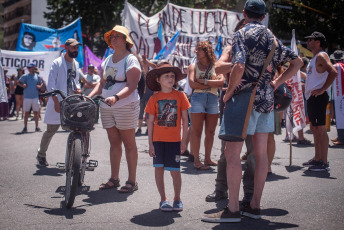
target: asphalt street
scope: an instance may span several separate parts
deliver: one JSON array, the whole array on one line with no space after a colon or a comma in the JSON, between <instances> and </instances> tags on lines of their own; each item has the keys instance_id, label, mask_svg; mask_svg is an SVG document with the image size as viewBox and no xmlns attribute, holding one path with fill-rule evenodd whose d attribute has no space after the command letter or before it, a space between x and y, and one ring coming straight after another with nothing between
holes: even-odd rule
<instances>
[{"instance_id":1,"label":"asphalt street","mask_svg":"<svg viewBox=\"0 0 344 230\"><path fill-rule=\"evenodd\" d=\"M22 135L23 121L0 121L0 142L1 146L0 157L0 199L1 203L0 216L0 229L160 229L323 229L344 229L344 149L330 146L329 151L330 172L309 172L301 164L314 156L314 146L302 146L292 143L292 166L289 165L290 148L289 143L282 142L285 136L285 128L282 135L275 136L277 149L272 168L273 174L268 176L262 199L262 220L254 220L244 217L241 223L227 224L206 223L201 221L202 214L215 212L226 206L226 200L213 203L204 202L206 195L213 192L217 168L201 172L194 169L193 164L187 161L186 157L182 157L181 163L182 173L182 198L184 205L184 212L161 212L158 208L160 198L155 183L152 161L148 154L148 145L147 136L136 137L139 154L137 177L139 190L130 195L118 193L117 189L101 190L97 189L101 183L107 181L110 175L109 152L109 144L106 133L100 124L96 124L96 129L91 132L92 146L90 159L98 160L99 166L93 171L86 171L85 185L80 189L73 208L69 211L63 207L65 178L64 171L55 167L57 162L64 162L66 143L68 133L61 130L54 136L47 154L47 159L50 165L46 168L38 167L35 159L42 132L34 132L34 123L30 120L27 133ZM123 153L120 172L121 186L127 180L127 169L125 156ZM221 143L217 136L218 126L212 153L213 160L219 159ZM167 172L165 176L166 190L169 198L173 200L173 190L171 177ZM329 137L333 139L336 135L335 126L331 126ZM313 137L306 126L305 137L313 142ZM40 120L40 127L44 130L46 126ZM242 199L243 193L241 188L240 196ZM204 153L203 146L200 153ZM246 151L243 147L242 154ZM147 131L145 126L143 132Z\"/></svg>"}]
</instances>

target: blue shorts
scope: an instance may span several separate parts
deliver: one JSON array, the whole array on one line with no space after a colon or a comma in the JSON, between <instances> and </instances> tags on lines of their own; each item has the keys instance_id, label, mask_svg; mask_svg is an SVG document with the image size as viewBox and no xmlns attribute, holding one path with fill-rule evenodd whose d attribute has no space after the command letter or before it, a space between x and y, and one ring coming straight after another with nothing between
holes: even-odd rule
<instances>
[{"instance_id":1,"label":"blue shorts","mask_svg":"<svg viewBox=\"0 0 344 230\"><path fill-rule=\"evenodd\" d=\"M274 112L266 113L259 113L252 109L251 115L250 117L248 126L247 131L247 135L254 135L254 133L269 133L274 132Z\"/></svg>"},{"instance_id":2,"label":"blue shorts","mask_svg":"<svg viewBox=\"0 0 344 230\"><path fill-rule=\"evenodd\" d=\"M155 152L155 156L153 159L153 166L156 167L163 167L165 171L166 170L171 171L180 171L180 150L181 152L180 146L181 142L153 142Z\"/></svg>"},{"instance_id":3,"label":"blue shorts","mask_svg":"<svg viewBox=\"0 0 344 230\"><path fill-rule=\"evenodd\" d=\"M191 108L190 112L193 113L201 113L214 114L218 114L219 112L219 105L218 96L215 95L211 93L193 93L191 97Z\"/></svg>"}]
</instances>

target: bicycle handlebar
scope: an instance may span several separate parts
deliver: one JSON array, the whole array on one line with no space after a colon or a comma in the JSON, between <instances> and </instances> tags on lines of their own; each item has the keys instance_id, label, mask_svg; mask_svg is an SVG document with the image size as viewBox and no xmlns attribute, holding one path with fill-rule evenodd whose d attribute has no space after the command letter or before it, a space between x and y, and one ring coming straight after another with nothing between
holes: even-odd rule
<instances>
[{"instance_id":1,"label":"bicycle handlebar","mask_svg":"<svg viewBox=\"0 0 344 230\"><path fill-rule=\"evenodd\" d=\"M60 90L52 90L52 91L44 93L39 94L39 96L45 97L52 96L56 96L58 94L63 98L61 99L65 99L66 97L65 93Z\"/></svg>"},{"instance_id":2,"label":"bicycle handlebar","mask_svg":"<svg viewBox=\"0 0 344 230\"><path fill-rule=\"evenodd\" d=\"M99 95L95 95L97 96L92 97L92 100L100 100L101 101L110 107L111 107L111 103L110 105L109 103L105 101L105 98Z\"/></svg>"},{"instance_id":3,"label":"bicycle handlebar","mask_svg":"<svg viewBox=\"0 0 344 230\"><path fill-rule=\"evenodd\" d=\"M56 96L58 94L62 97L63 101L66 97L66 96L64 92L60 90L52 90L52 91L44 93L39 94L39 96L45 97L52 96ZM105 100L105 98L99 95L92 97L91 100L99 100L106 104L110 107L111 107L111 104L107 103ZM82 97L87 97L84 95L79 95Z\"/></svg>"}]
</instances>

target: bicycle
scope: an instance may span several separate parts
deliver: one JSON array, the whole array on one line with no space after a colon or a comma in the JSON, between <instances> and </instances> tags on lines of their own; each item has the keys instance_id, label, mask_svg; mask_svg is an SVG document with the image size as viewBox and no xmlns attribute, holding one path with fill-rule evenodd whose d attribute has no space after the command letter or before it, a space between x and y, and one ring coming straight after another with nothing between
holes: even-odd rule
<instances>
[{"instance_id":1,"label":"bicycle","mask_svg":"<svg viewBox=\"0 0 344 230\"><path fill-rule=\"evenodd\" d=\"M65 163L57 163L57 168L65 168L66 175L65 202L66 208L70 209L74 203L78 188L84 183L86 167L97 167L99 163L95 160L90 160L87 163L87 159L90 155L90 131L93 131L96 118L97 107L94 100L99 100L110 106L101 95L90 98L84 95L80 95L78 94L66 96L61 90L54 90L49 92L40 94L40 96L46 97L60 95L62 99L60 102L60 117L62 130L63 129L71 133L68 135L66 152Z\"/></svg>"}]
</instances>

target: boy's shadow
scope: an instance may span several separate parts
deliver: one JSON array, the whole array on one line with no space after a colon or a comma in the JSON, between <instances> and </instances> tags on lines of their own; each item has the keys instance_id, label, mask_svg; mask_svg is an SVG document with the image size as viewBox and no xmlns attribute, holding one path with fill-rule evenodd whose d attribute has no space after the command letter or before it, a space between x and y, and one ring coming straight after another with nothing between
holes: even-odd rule
<instances>
[{"instance_id":1,"label":"boy's shadow","mask_svg":"<svg viewBox=\"0 0 344 230\"><path fill-rule=\"evenodd\" d=\"M158 209L157 209L150 211L150 212L135 216L130 220L132 223L143 226L156 227L162 227L170 225L174 223L174 218L179 218L181 217L179 213L177 212L163 212Z\"/></svg>"}]
</instances>

